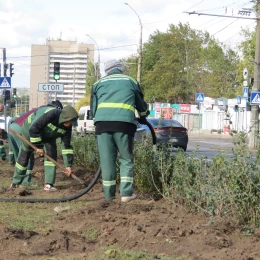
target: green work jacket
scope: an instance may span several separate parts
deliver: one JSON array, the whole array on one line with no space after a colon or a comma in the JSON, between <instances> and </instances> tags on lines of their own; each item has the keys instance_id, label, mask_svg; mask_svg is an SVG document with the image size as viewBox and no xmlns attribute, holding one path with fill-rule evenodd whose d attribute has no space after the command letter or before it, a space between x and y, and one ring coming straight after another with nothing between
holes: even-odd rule
<instances>
[{"instance_id":1,"label":"green work jacket","mask_svg":"<svg viewBox=\"0 0 260 260\"><path fill-rule=\"evenodd\" d=\"M47 106L42 106L28 116L22 119L23 115L15 120L13 120L19 124L22 120L22 135L36 147L42 149L45 143L61 138L62 152L63 157L65 166L71 166L74 158L74 152L71 143L72 127L67 128L61 123L59 123L59 117L62 110L53 107Z\"/></svg>"},{"instance_id":2,"label":"green work jacket","mask_svg":"<svg viewBox=\"0 0 260 260\"><path fill-rule=\"evenodd\" d=\"M94 84L92 88L91 101L91 110L94 121L94 123L101 121L117 121L130 123L137 124L135 117L135 108L140 116L148 116L148 107L147 103L143 100L143 94L137 81L130 77L121 73L118 69L114 69L111 74L102 78Z\"/></svg>"}]
</instances>

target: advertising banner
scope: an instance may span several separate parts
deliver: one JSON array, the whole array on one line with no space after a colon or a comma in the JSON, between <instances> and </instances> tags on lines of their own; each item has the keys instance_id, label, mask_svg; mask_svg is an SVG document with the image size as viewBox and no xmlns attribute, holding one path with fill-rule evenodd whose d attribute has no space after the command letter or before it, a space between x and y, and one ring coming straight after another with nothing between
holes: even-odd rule
<instances>
[{"instance_id":1,"label":"advertising banner","mask_svg":"<svg viewBox=\"0 0 260 260\"><path fill-rule=\"evenodd\" d=\"M172 119L173 109L171 108L161 108L161 117L162 117L166 119Z\"/></svg>"},{"instance_id":2,"label":"advertising banner","mask_svg":"<svg viewBox=\"0 0 260 260\"><path fill-rule=\"evenodd\" d=\"M180 104L180 113L190 113L191 109L191 105L189 104Z\"/></svg>"}]
</instances>

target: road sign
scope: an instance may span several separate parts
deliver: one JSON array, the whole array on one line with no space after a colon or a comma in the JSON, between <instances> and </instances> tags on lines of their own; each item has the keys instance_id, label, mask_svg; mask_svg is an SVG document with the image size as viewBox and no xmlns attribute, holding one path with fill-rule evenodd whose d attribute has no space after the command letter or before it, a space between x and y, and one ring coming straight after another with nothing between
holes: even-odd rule
<instances>
[{"instance_id":1,"label":"road sign","mask_svg":"<svg viewBox=\"0 0 260 260\"><path fill-rule=\"evenodd\" d=\"M243 90L242 97L244 98L248 98L249 87L248 89L248 87L244 87Z\"/></svg>"},{"instance_id":2,"label":"road sign","mask_svg":"<svg viewBox=\"0 0 260 260\"><path fill-rule=\"evenodd\" d=\"M39 83L38 86L38 91L41 92L63 92L64 90L64 84L56 83Z\"/></svg>"},{"instance_id":3,"label":"road sign","mask_svg":"<svg viewBox=\"0 0 260 260\"><path fill-rule=\"evenodd\" d=\"M241 96L239 96L241 95L237 96L237 104L241 104Z\"/></svg>"},{"instance_id":4,"label":"road sign","mask_svg":"<svg viewBox=\"0 0 260 260\"><path fill-rule=\"evenodd\" d=\"M0 88L3 89L11 88L11 77L0 77Z\"/></svg>"},{"instance_id":5,"label":"road sign","mask_svg":"<svg viewBox=\"0 0 260 260\"><path fill-rule=\"evenodd\" d=\"M251 93L250 104L253 105L260 105L260 92L253 92Z\"/></svg>"},{"instance_id":6,"label":"road sign","mask_svg":"<svg viewBox=\"0 0 260 260\"><path fill-rule=\"evenodd\" d=\"M246 80L243 81L243 86L246 87L248 86L248 81Z\"/></svg>"},{"instance_id":7,"label":"road sign","mask_svg":"<svg viewBox=\"0 0 260 260\"><path fill-rule=\"evenodd\" d=\"M243 78L246 80L248 76L248 72L247 68L244 68L243 73Z\"/></svg>"},{"instance_id":8,"label":"road sign","mask_svg":"<svg viewBox=\"0 0 260 260\"><path fill-rule=\"evenodd\" d=\"M196 93L195 98L196 102L200 103L203 102L204 102L204 93Z\"/></svg>"}]
</instances>

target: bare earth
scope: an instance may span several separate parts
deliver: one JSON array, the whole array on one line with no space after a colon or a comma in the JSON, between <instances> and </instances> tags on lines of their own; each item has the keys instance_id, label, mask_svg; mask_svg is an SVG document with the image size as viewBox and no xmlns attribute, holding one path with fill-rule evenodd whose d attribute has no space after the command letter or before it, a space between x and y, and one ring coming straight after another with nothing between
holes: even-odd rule
<instances>
[{"instance_id":1,"label":"bare earth","mask_svg":"<svg viewBox=\"0 0 260 260\"><path fill-rule=\"evenodd\" d=\"M154 258L159 260L161 256L167 256L178 259L201 260L211 259L224 260L234 259L239 260L255 260L260 259L260 230L256 229L254 235L246 236L235 226L229 223L201 214L187 211L180 206L170 204L164 198L156 201L150 198L145 198L139 195L137 200L122 204L119 197L112 203L106 203L103 199L102 185L98 182L91 191L76 200L82 202L82 207L64 217L62 212L58 213L52 210L55 220L55 227L49 230L46 235L41 235L36 232L9 228L0 221L0 260L25 259L92 259L97 251L108 246L113 246L122 250L127 250L139 252L146 249ZM64 197L78 193L82 186L77 184L72 179L73 185L67 186L60 186L58 191L50 194L38 189L32 190L32 194L25 198ZM7 161L0 161L1 165L0 174L2 180L11 179L13 172L13 166L9 166ZM1 187L0 198L21 197L17 191L13 192ZM41 179L43 172L42 162L38 158L34 173L34 179ZM57 206L62 206L62 203L44 203L44 207L53 209ZM84 169L76 168L74 173L84 179ZM94 232L93 236L84 237L82 233L91 228ZM65 178L62 174L57 173L57 184ZM1 202L0 207L6 202ZM31 207L37 205L33 203Z\"/></svg>"}]
</instances>

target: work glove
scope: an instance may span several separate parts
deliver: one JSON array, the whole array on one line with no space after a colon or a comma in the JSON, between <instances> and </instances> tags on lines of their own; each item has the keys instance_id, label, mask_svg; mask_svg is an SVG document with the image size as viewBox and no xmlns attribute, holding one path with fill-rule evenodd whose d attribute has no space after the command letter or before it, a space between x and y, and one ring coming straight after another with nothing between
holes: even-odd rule
<instances>
[{"instance_id":1,"label":"work glove","mask_svg":"<svg viewBox=\"0 0 260 260\"><path fill-rule=\"evenodd\" d=\"M142 124L146 124L147 122L146 117L142 116L140 118L136 118L136 119L138 122L138 123Z\"/></svg>"}]
</instances>

